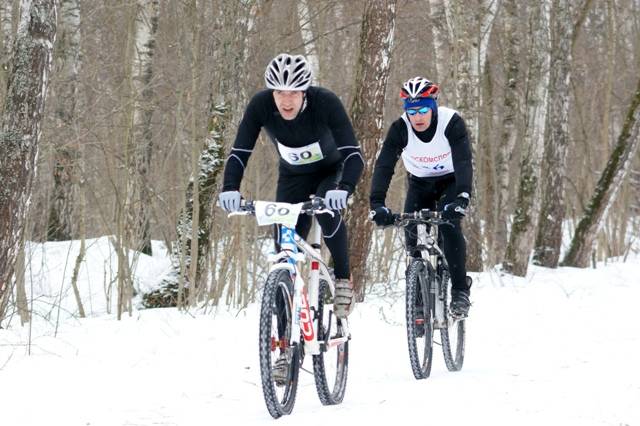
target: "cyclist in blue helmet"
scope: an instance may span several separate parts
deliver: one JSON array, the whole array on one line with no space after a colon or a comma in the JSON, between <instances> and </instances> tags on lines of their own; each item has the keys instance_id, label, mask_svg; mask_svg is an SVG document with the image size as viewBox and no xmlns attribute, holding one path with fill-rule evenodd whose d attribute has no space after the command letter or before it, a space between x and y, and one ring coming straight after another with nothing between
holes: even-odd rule
<instances>
[{"instance_id":1,"label":"cyclist in blue helmet","mask_svg":"<svg viewBox=\"0 0 640 426\"><path fill-rule=\"evenodd\" d=\"M386 196L397 161L401 156L407 173L408 187L404 208L404 212L413 212L424 208L444 210L443 215L452 222L454 226L441 226L440 231L443 237L443 249L450 271L452 283L452 295L451 310L455 315L467 316L471 304L469 299L471 280L466 274L466 245L461 226L461 219L466 215L472 188L472 161L469 137L463 120L457 111L446 107L438 107L439 87L424 77L414 77L404 83L400 93L405 110L401 117L391 125L375 165L370 194L370 207L375 213L373 220L380 226L389 225L393 222L392 212L386 206ZM416 245L416 225L405 228L405 236L408 248ZM420 256L420 252L412 252L410 256Z\"/></svg>"}]
</instances>

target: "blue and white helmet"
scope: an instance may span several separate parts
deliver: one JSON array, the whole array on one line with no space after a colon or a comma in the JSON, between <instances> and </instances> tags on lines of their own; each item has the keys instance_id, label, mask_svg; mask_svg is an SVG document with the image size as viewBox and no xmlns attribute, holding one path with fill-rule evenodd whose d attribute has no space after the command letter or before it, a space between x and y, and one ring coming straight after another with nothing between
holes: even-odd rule
<instances>
[{"instance_id":1,"label":"blue and white helmet","mask_svg":"<svg viewBox=\"0 0 640 426\"><path fill-rule=\"evenodd\" d=\"M312 74L310 67L305 57L301 55L294 56L283 53L275 57L268 65L265 72L265 81L266 85L269 89L286 91L305 91L310 86Z\"/></svg>"}]
</instances>

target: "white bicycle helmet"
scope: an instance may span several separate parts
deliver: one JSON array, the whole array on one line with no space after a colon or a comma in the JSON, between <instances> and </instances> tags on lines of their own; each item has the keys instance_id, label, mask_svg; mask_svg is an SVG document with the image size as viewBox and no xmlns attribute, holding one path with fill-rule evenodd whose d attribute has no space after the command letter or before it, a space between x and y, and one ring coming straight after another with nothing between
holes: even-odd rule
<instances>
[{"instance_id":1,"label":"white bicycle helmet","mask_svg":"<svg viewBox=\"0 0 640 426\"><path fill-rule=\"evenodd\" d=\"M404 99L431 98L437 99L439 92L438 86L425 78L417 76L408 80L403 84L400 94L400 97Z\"/></svg>"},{"instance_id":2,"label":"white bicycle helmet","mask_svg":"<svg viewBox=\"0 0 640 426\"><path fill-rule=\"evenodd\" d=\"M294 56L282 53L275 57L268 65L265 72L265 81L266 85L269 89L287 91L305 91L310 85L312 76L310 67L304 56L300 55Z\"/></svg>"}]
</instances>

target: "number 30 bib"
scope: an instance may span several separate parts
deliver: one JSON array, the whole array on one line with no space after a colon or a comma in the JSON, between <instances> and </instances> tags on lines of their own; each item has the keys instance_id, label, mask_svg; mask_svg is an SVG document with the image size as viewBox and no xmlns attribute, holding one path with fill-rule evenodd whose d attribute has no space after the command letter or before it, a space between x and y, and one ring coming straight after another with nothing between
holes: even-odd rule
<instances>
[{"instance_id":1,"label":"number 30 bib","mask_svg":"<svg viewBox=\"0 0 640 426\"><path fill-rule=\"evenodd\" d=\"M313 163L322 160L324 157L319 142L316 142L309 145L297 148L288 147L277 141L278 150L282 158L289 164L297 166Z\"/></svg>"}]
</instances>

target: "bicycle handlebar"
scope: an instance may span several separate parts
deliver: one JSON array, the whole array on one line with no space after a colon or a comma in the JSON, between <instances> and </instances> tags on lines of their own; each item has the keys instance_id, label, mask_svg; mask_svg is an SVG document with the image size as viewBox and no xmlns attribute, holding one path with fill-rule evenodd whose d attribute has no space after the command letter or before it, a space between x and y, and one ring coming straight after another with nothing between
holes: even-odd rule
<instances>
[{"instance_id":1,"label":"bicycle handlebar","mask_svg":"<svg viewBox=\"0 0 640 426\"><path fill-rule=\"evenodd\" d=\"M448 225L453 226L450 220L443 217L443 212L434 210L424 209L419 211L407 213L396 213L392 214L394 221L394 223L388 226L404 226L411 223L438 225ZM372 221L376 213L375 211L370 211L369 218Z\"/></svg>"},{"instance_id":2,"label":"bicycle handlebar","mask_svg":"<svg viewBox=\"0 0 640 426\"><path fill-rule=\"evenodd\" d=\"M302 203L302 207L300 214L314 215L319 214L330 214L332 217L335 213L325 205L325 200L321 197L314 197L310 200ZM242 199L240 205L240 209L237 214L246 214L255 215L255 201Z\"/></svg>"}]
</instances>

